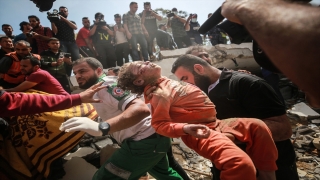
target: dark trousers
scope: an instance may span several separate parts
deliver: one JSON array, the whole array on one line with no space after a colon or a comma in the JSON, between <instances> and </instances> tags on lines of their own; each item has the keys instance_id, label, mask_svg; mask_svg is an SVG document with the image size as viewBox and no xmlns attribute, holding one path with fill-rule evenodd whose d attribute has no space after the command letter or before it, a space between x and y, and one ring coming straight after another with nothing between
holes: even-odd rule
<instances>
[{"instance_id":1,"label":"dark trousers","mask_svg":"<svg viewBox=\"0 0 320 180\"><path fill-rule=\"evenodd\" d=\"M65 75L66 76L55 77L61 85L65 91L69 93L70 95L71 93L71 91L69 81L67 76Z\"/></svg>"},{"instance_id":2,"label":"dark trousers","mask_svg":"<svg viewBox=\"0 0 320 180\"><path fill-rule=\"evenodd\" d=\"M118 43L115 47L115 52L117 59L117 66L122 66L123 64L123 59L125 59L125 63L129 62L129 60L128 56L130 52L129 45L129 43L127 42L119 44Z\"/></svg>"},{"instance_id":3,"label":"dark trousers","mask_svg":"<svg viewBox=\"0 0 320 180\"><path fill-rule=\"evenodd\" d=\"M153 54L153 47L154 43L153 43L156 36L156 34L154 33L149 33L149 37L145 39L147 39L148 52L149 56L152 56Z\"/></svg>"},{"instance_id":4,"label":"dark trousers","mask_svg":"<svg viewBox=\"0 0 320 180\"><path fill-rule=\"evenodd\" d=\"M82 56L85 57L94 57L94 55L90 49L86 46L81 46L80 48L79 46L79 51Z\"/></svg>"},{"instance_id":5,"label":"dark trousers","mask_svg":"<svg viewBox=\"0 0 320 180\"><path fill-rule=\"evenodd\" d=\"M60 41L60 45L61 43L60 50L61 48L62 52L66 52L71 54L71 57L72 61L76 61L76 60L80 59L79 49L77 45L76 46L76 42ZM69 71L67 73L69 77L71 74L72 69L71 68L67 70Z\"/></svg>"},{"instance_id":6,"label":"dark trousers","mask_svg":"<svg viewBox=\"0 0 320 180\"><path fill-rule=\"evenodd\" d=\"M142 53L143 58L146 62L149 58L148 57L147 42L145 36L142 34L132 34L132 38L130 40L132 51L132 55L133 61L141 60L140 59L140 58L138 50L138 42L140 45L140 50Z\"/></svg>"},{"instance_id":7,"label":"dark trousers","mask_svg":"<svg viewBox=\"0 0 320 180\"><path fill-rule=\"evenodd\" d=\"M182 48L184 48L183 43L187 46L185 47L187 47L191 46L191 42L189 36L185 35L187 36L179 37L174 37L174 41L175 41L179 49Z\"/></svg>"},{"instance_id":8,"label":"dark trousers","mask_svg":"<svg viewBox=\"0 0 320 180\"><path fill-rule=\"evenodd\" d=\"M104 69L110 68L111 67L115 67L116 65L116 61L117 59L115 53L114 47L110 44L94 44L96 50L99 56L98 59L102 64Z\"/></svg>"},{"instance_id":9,"label":"dark trousers","mask_svg":"<svg viewBox=\"0 0 320 180\"><path fill-rule=\"evenodd\" d=\"M172 146L167 153L167 157L169 162L169 166L179 174L183 179L184 180L190 180L189 176L186 173L179 163L175 160L172 150Z\"/></svg>"}]
</instances>

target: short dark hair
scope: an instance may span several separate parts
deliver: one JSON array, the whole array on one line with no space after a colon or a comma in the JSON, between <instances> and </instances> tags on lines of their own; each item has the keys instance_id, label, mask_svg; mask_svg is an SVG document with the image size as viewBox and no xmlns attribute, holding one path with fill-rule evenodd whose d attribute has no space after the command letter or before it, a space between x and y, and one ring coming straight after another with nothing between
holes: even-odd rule
<instances>
[{"instance_id":1,"label":"short dark hair","mask_svg":"<svg viewBox=\"0 0 320 180\"><path fill-rule=\"evenodd\" d=\"M190 54L186 54L181 56L173 63L171 71L174 74L179 67L183 67L193 73L194 71L194 64L199 64L206 67L210 66L210 64L206 61L198 57L194 56Z\"/></svg>"},{"instance_id":2,"label":"short dark hair","mask_svg":"<svg viewBox=\"0 0 320 180\"><path fill-rule=\"evenodd\" d=\"M31 24L29 22L23 21L18 25L20 26L20 30L23 31L23 25Z\"/></svg>"},{"instance_id":3,"label":"short dark hair","mask_svg":"<svg viewBox=\"0 0 320 180\"><path fill-rule=\"evenodd\" d=\"M0 37L0 41L1 43L2 39L12 39L10 37L6 36L2 36Z\"/></svg>"},{"instance_id":4,"label":"short dark hair","mask_svg":"<svg viewBox=\"0 0 320 180\"><path fill-rule=\"evenodd\" d=\"M31 15L27 17L29 18L27 19L34 18L36 19L36 21L40 21L40 20L37 16L33 15Z\"/></svg>"},{"instance_id":5,"label":"short dark hair","mask_svg":"<svg viewBox=\"0 0 320 180\"><path fill-rule=\"evenodd\" d=\"M86 19L86 20L90 19L87 17L83 17L82 20Z\"/></svg>"},{"instance_id":6,"label":"short dark hair","mask_svg":"<svg viewBox=\"0 0 320 180\"><path fill-rule=\"evenodd\" d=\"M163 23L161 24L159 24L158 28L160 29L164 26L166 25Z\"/></svg>"},{"instance_id":7,"label":"short dark hair","mask_svg":"<svg viewBox=\"0 0 320 180\"><path fill-rule=\"evenodd\" d=\"M187 51L186 50L185 54L192 54L192 51L203 52L208 52L203 46L197 45L195 46L189 47Z\"/></svg>"},{"instance_id":8,"label":"short dark hair","mask_svg":"<svg viewBox=\"0 0 320 180\"><path fill-rule=\"evenodd\" d=\"M2 24L2 28L4 28L6 26L10 26L11 28L13 27L9 24Z\"/></svg>"},{"instance_id":9,"label":"short dark hair","mask_svg":"<svg viewBox=\"0 0 320 180\"><path fill-rule=\"evenodd\" d=\"M116 14L115 13L114 18L118 18L122 16L120 14Z\"/></svg>"},{"instance_id":10,"label":"short dark hair","mask_svg":"<svg viewBox=\"0 0 320 180\"><path fill-rule=\"evenodd\" d=\"M54 37L52 37L46 42L50 43L52 41L59 41L59 39Z\"/></svg>"},{"instance_id":11,"label":"short dark hair","mask_svg":"<svg viewBox=\"0 0 320 180\"><path fill-rule=\"evenodd\" d=\"M95 19L100 16L103 18L104 18L104 16L101 12L97 12L94 17L95 17Z\"/></svg>"},{"instance_id":12,"label":"short dark hair","mask_svg":"<svg viewBox=\"0 0 320 180\"><path fill-rule=\"evenodd\" d=\"M132 2L131 1L130 6L135 4L139 4L136 2Z\"/></svg>"},{"instance_id":13,"label":"short dark hair","mask_svg":"<svg viewBox=\"0 0 320 180\"><path fill-rule=\"evenodd\" d=\"M144 5L150 5L152 3L148 2L144 2Z\"/></svg>"},{"instance_id":14,"label":"short dark hair","mask_svg":"<svg viewBox=\"0 0 320 180\"><path fill-rule=\"evenodd\" d=\"M84 62L85 62L94 70L98 69L99 68L103 69L103 64L102 66L101 62L96 59L92 57L83 57L85 58L81 58L73 62L73 66L80 64Z\"/></svg>"},{"instance_id":15,"label":"short dark hair","mask_svg":"<svg viewBox=\"0 0 320 180\"><path fill-rule=\"evenodd\" d=\"M32 66L34 66L38 65L40 68L41 66L40 60L36 57L31 55L23 57L22 56L22 60L28 60L29 59Z\"/></svg>"},{"instance_id":16,"label":"short dark hair","mask_svg":"<svg viewBox=\"0 0 320 180\"><path fill-rule=\"evenodd\" d=\"M23 44L27 46L29 49L31 47L30 43L24 40L20 40L16 42L15 45L19 44Z\"/></svg>"},{"instance_id":17,"label":"short dark hair","mask_svg":"<svg viewBox=\"0 0 320 180\"><path fill-rule=\"evenodd\" d=\"M60 6L59 9L60 10L62 8L64 8L68 10L68 8L64 6Z\"/></svg>"}]
</instances>

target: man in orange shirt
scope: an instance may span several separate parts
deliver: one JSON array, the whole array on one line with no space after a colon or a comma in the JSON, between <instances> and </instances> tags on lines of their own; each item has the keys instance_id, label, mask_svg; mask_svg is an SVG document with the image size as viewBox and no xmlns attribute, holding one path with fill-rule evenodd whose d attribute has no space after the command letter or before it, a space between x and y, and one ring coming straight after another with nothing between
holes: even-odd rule
<instances>
[{"instance_id":1,"label":"man in orange shirt","mask_svg":"<svg viewBox=\"0 0 320 180\"><path fill-rule=\"evenodd\" d=\"M211 160L220 171L221 169L220 179L240 179L246 177L247 180L253 172L250 163L248 165L247 157L243 156L243 152L233 146L236 146L229 139L233 140L235 143L239 142L247 144L246 151L253 161L255 166L259 170L259 175L258 179L275 179L274 171L277 169L275 162L277 158L277 151L271 135L271 132L263 122L257 119L239 118L233 118L221 121L216 118L215 106L203 92L197 87L187 83L179 82L161 76L161 67L149 62L134 62L126 64L120 69L118 83L121 88L130 90L134 93L142 94L155 84L158 88L155 91L150 102L152 109L152 125L155 129L157 133L170 137L181 137L185 144L196 151L201 155ZM254 175L253 179L257 178Z\"/></svg>"}]
</instances>

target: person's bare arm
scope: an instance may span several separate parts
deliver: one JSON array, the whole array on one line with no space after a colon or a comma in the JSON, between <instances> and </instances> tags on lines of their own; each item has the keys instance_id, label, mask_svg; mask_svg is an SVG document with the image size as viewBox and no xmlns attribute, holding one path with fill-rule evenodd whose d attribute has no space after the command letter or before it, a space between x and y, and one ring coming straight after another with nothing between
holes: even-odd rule
<instances>
[{"instance_id":1,"label":"person's bare arm","mask_svg":"<svg viewBox=\"0 0 320 180\"><path fill-rule=\"evenodd\" d=\"M72 29L77 30L77 25L73 23L67 19L60 15L59 14L60 18L61 19L67 23Z\"/></svg>"},{"instance_id":2,"label":"person's bare arm","mask_svg":"<svg viewBox=\"0 0 320 180\"><path fill-rule=\"evenodd\" d=\"M114 36L114 32L111 30L106 26L102 26L102 30L103 29L107 31L109 35Z\"/></svg>"},{"instance_id":3,"label":"person's bare arm","mask_svg":"<svg viewBox=\"0 0 320 180\"><path fill-rule=\"evenodd\" d=\"M89 38L85 38L84 40L85 40L87 46L91 51L91 52L95 54L95 56L97 56L97 52L96 52L92 43Z\"/></svg>"},{"instance_id":4,"label":"person's bare arm","mask_svg":"<svg viewBox=\"0 0 320 180\"><path fill-rule=\"evenodd\" d=\"M155 12L153 11L151 11L151 15L152 15L159 21L163 20L162 19L162 17Z\"/></svg>"},{"instance_id":5,"label":"person's bare arm","mask_svg":"<svg viewBox=\"0 0 320 180\"><path fill-rule=\"evenodd\" d=\"M274 141L281 141L289 139L291 137L292 133L291 125L287 116L284 114L285 115L278 116L262 119L262 121L264 121L272 133L272 138L273 136Z\"/></svg>"},{"instance_id":6,"label":"person's bare arm","mask_svg":"<svg viewBox=\"0 0 320 180\"><path fill-rule=\"evenodd\" d=\"M7 89L5 89L5 91L10 92L23 92L29 89L30 89L38 84L38 83L27 81L25 81L23 82L17 86L13 88Z\"/></svg>"},{"instance_id":7,"label":"person's bare arm","mask_svg":"<svg viewBox=\"0 0 320 180\"><path fill-rule=\"evenodd\" d=\"M222 5L222 15L234 22L243 24L264 51L279 70L289 78L310 96L311 105L320 107L320 82L318 79L320 75L319 67L316 65L319 64L320 39L320 12L318 7L313 7L290 3L282 1L272 0L267 1L261 0L250 0L246 1L228 0Z\"/></svg>"},{"instance_id":8,"label":"person's bare arm","mask_svg":"<svg viewBox=\"0 0 320 180\"><path fill-rule=\"evenodd\" d=\"M168 18L167 24L167 28L171 28L171 18Z\"/></svg>"},{"instance_id":9,"label":"person's bare arm","mask_svg":"<svg viewBox=\"0 0 320 180\"><path fill-rule=\"evenodd\" d=\"M187 21L186 19L182 18L179 16L175 14L174 17L176 18L181 22L185 24Z\"/></svg>"},{"instance_id":10,"label":"person's bare arm","mask_svg":"<svg viewBox=\"0 0 320 180\"><path fill-rule=\"evenodd\" d=\"M93 36L95 34L97 27L97 26L95 23L94 26L90 29L89 36Z\"/></svg>"},{"instance_id":11,"label":"person's bare arm","mask_svg":"<svg viewBox=\"0 0 320 180\"><path fill-rule=\"evenodd\" d=\"M148 107L141 99L137 98L136 98L127 105L125 111L124 111L119 115L105 121L108 122L110 125L110 129L109 133L111 133L119 131L130 127L136 124L142 120L149 115L150 115L150 112Z\"/></svg>"},{"instance_id":12,"label":"person's bare arm","mask_svg":"<svg viewBox=\"0 0 320 180\"><path fill-rule=\"evenodd\" d=\"M56 34L58 33L57 27L56 27L55 23L51 22L51 28L53 33Z\"/></svg>"}]
</instances>

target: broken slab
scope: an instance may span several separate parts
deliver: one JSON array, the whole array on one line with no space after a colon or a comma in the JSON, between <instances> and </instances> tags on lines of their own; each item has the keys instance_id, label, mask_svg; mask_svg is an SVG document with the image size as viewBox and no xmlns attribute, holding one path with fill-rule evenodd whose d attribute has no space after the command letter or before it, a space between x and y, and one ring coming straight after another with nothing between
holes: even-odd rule
<instances>
[{"instance_id":1,"label":"broken slab","mask_svg":"<svg viewBox=\"0 0 320 180\"><path fill-rule=\"evenodd\" d=\"M176 58L184 54L185 54L188 49L189 48L180 48L182 49L168 50L160 51L159 56L159 58L160 60L165 59L172 58Z\"/></svg>"},{"instance_id":2,"label":"broken slab","mask_svg":"<svg viewBox=\"0 0 320 180\"><path fill-rule=\"evenodd\" d=\"M107 138L102 140L101 140L94 143L98 149L99 150L108 145L112 145L113 143L111 139Z\"/></svg>"},{"instance_id":3,"label":"broken slab","mask_svg":"<svg viewBox=\"0 0 320 180\"><path fill-rule=\"evenodd\" d=\"M288 111L289 114L292 114L297 116L302 120L314 119L315 118L320 117L320 113L319 115L317 112L312 109L307 105L305 103L301 102L301 103L296 104L289 110Z\"/></svg>"},{"instance_id":4,"label":"broken slab","mask_svg":"<svg viewBox=\"0 0 320 180\"><path fill-rule=\"evenodd\" d=\"M79 148L76 152L72 153L68 153L64 158L66 160L70 160L74 157L83 157L90 154L95 153L95 150L93 148L87 147L83 147Z\"/></svg>"},{"instance_id":5,"label":"broken slab","mask_svg":"<svg viewBox=\"0 0 320 180\"><path fill-rule=\"evenodd\" d=\"M71 160L67 161L64 165L64 169L66 173L66 175L60 180L87 180L92 179L93 176L98 169L89 163L84 160L83 158L77 157L73 157Z\"/></svg>"}]
</instances>

